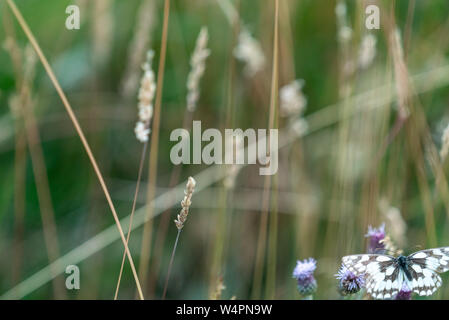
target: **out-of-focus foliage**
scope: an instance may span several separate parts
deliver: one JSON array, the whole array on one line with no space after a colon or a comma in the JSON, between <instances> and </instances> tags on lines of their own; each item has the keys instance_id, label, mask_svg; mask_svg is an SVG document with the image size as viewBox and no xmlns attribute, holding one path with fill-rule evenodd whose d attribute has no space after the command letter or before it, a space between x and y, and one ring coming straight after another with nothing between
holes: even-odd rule
<instances>
[{"instance_id":1,"label":"out-of-focus foliage","mask_svg":"<svg viewBox=\"0 0 449 320\"><path fill-rule=\"evenodd\" d=\"M399 209L407 227L403 247L407 253L417 246L449 245L446 200L442 196L427 156L428 147L413 138L424 136L415 119L424 119L437 150L441 147L441 134L449 122L449 82L434 86L430 74L413 97L413 106L421 111L424 117L411 116L391 142L380 160L376 158L395 124L397 105L395 101L373 111L363 111L364 105L339 104L328 115L330 124L308 134L279 152L279 172L273 181L278 205L275 298L298 299L292 272L297 259L313 257L317 260L317 299L338 298L336 274L341 256L366 251L365 235L368 226L388 222L380 206L381 199ZM128 100L119 93L129 56L129 50L141 0L111 0L108 9L111 25L104 25L111 38L95 37L93 30L98 18L92 1L44 0L15 0L53 68L84 129L109 187L120 218L130 213L142 145L134 137L134 127L137 116L137 93ZM173 166L170 161L171 131L182 126L187 94L186 82L196 38L202 26L208 26L210 54L201 84L199 106L192 118L202 121L203 128L266 128L268 123L273 39L273 0L231 0L239 14L241 22L261 44L266 57L265 69L250 79L244 74L244 65L233 57L238 29L230 23L216 0L171 0L171 6L162 105L157 188L158 195L167 191ZM352 96L390 84L394 95L395 72L385 24L391 9L390 1L381 1L381 29L371 31L377 37L377 51L372 65L345 79L342 75L345 54L338 42L334 0L282 0L280 15L280 87L298 78L306 80L303 91L308 100L304 118L318 116L343 99L339 89L348 84ZM53 203L61 253L65 254L115 222L82 145L42 65L38 63L32 92L34 112L38 122ZM18 85L8 51L1 49L0 55L0 295L13 287L13 268L20 267L20 280L25 280L48 264L36 187L30 157L27 152L25 197L26 203L23 238L23 258L19 266L14 265L14 184L16 123L10 112L9 100ZM228 217L222 273L225 288L221 298L250 298L258 237L264 180L254 165L240 171L225 208ZM209 297L212 250L219 224L218 216L223 207L223 183L218 183L193 196L191 212L181 237L171 275L168 298L191 299ZM407 46L404 53L410 77L446 66L448 61L449 2L445 0L423 1L396 0L394 10L397 26ZM81 290L67 293L69 298L88 298L109 299L113 297L123 252L123 244L118 241L81 262ZM348 47L350 57L356 57L364 33L364 1L348 1L348 22L354 31ZM162 32L163 0L154 0L156 4L149 46L155 51L154 67L157 74ZM170 254L177 231L174 223L170 222L154 297L160 297ZM4 23L12 23L18 45L24 49L28 41L3 0L1 9L0 43L6 40ZM67 30L65 7L77 3L81 9L81 30ZM126 264L119 297L134 298L135 286L128 264ZM131 236L130 248L138 266L142 228L138 228ZM53 291L50 282L24 298L31 299L52 299ZM207 165L184 165L179 182L202 171ZM443 285L433 298L449 298L448 276L443 276ZM139 206L145 205L147 170L146 164ZM99 62L93 49L97 46L109 48ZM354 117L343 117L356 108L363 110ZM169 212L172 221L180 208L175 208ZM278 127L285 127L289 121L280 118ZM412 21L408 12L412 1L414 8ZM157 216L154 225L155 235L161 218ZM229 104L234 113L227 123ZM447 163L442 168L447 177Z\"/></svg>"}]
</instances>

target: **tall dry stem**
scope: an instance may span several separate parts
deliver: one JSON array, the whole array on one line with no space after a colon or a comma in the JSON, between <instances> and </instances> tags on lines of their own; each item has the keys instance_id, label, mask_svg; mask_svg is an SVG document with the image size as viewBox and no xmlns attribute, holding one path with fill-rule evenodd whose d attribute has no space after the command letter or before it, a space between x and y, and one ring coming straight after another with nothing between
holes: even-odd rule
<instances>
[{"instance_id":1,"label":"tall dry stem","mask_svg":"<svg viewBox=\"0 0 449 320\"><path fill-rule=\"evenodd\" d=\"M164 290L163 289L162 299L165 299L168 286L168 283L177 247L180 235L186 221L189 213L189 209L191 205L191 200L194 190L196 183L195 178L189 177L186 184L186 188L184 192L185 195L183 200L181 202L181 208L182 206L181 212L177 215L177 219L174 220L176 226L178 230L174 246L172 252L165 281Z\"/></svg>"},{"instance_id":2,"label":"tall dry stem","mask_svg":"<svg viewBox=\"0 0 449 320\"><path fill-rule=\"evenodd\" d=\"M264 188L262 202L262 210L259 228L254 275L253 277L252 298L255 299L260 299L260 297L262 286L262 279L264 266L266 245L269 208L271 189L271 175L266 175L264 182ZM273 52L273 60L271 86L270 109L268 123L268 128L270 129L274 128L277 103L278 89L278 46L279 10L279 0L275 0L274 23ZM268 149L268 153L272 152Z\"/></svg>"},{"instance_id":3,"label":"tall dry stem","mask_svg":"<svg viewBox=\"0 0 449 320\"><path fill-rule=\"evenodd\" d=\"M7 3L13 13L37 54L57 92L60 97L67 112L74 126L98 178L110 208L119 233L119 234L128 256L139 293L139 297L143 300L143 294L140 287L140 284L131 254L127 245L125 237L117 214L111 198L109 192L97 163L83 132L75 114L52 69L41 49L37 41L13 0L7 0Z\"/></svg>"},{"instance_id":4,"label":"tall dry stem","mask_svg":"<svg viewBox=\"0 0 449 320\"><path fill-rule=\"evenodd\" d=\"M170 7L170 0L165 0L164 5L164 11L162 39L157 79L157 87L153 125L152 123L153 132L151 138L150 156L149 165L149 174L147 196L147 217L146 222L144 225L141 247L140 261L139 266L139 275L143 283L146 284L147 280L149 262L151 254L151 246L153 223L152 217L154 208L150 204L154 197L155 193L157 173L158 150L160 119L164 74L166 55L168 32L168 27Z\"/></svg>"}]
</instances>

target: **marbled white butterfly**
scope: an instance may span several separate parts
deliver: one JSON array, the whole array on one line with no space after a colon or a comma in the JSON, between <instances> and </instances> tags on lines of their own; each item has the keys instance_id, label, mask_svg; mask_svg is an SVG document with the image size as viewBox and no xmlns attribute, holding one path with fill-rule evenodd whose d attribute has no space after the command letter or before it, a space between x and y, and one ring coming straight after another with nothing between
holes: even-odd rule
<instances>
[{"instance_id":1,"label":"marbled white butterfly","mask_svg":"<svg viewBox=\"0 0 449 320\"><path fill-rule=\"evenodd\" d=\"M345 267L358 276L364 275L366 283L366 289L368 294L376 299L387 299L394 298L401 289L404 283L407 285L410 290L421 296L428 296L432 294L441 286L442 282L441 278L438 274L449 270L449 247L438 248L419 251L407 256L394 257L389 255L377 254L369 254L351 255L343 257L342 260Z\"/></svg>"}]
</instances>

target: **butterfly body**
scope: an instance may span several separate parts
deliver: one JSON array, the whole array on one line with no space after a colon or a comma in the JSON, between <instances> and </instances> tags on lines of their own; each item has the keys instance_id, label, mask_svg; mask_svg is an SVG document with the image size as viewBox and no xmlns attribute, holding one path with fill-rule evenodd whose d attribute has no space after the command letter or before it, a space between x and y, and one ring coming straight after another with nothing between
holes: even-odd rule
<instances>
[{"instance_id":1,"label":"butterfly body","mask_svg":"<svg viewBox=\"0 0 449 320\"><path fill-rule=\"evenodd\" d=\"M401 289L405 286L410 290L422 296L428 296L432 294L440 287L442 282L441 278L438 274L449 270L449 247L444 247L419 251L407 256L394 257L389 255L377 254L368 254L352 255L343 257L343 264L352 272L356 275L365 277L367 293L376 299L390 299L395 297Z\"/></svg>"},{"instance_id":2,"label":"butterfly body","mask_svg":"<svg viewBox=\"0 0 449 320\"><path fill-rule=\"evenodd\" d=\"M403 271L409 281L412 281L412 278L411 273L408 268L409 268L410 263L407 258L407 257L401 255L396 259L396 263L401 270Z\"/></svg>"}]
</instances>

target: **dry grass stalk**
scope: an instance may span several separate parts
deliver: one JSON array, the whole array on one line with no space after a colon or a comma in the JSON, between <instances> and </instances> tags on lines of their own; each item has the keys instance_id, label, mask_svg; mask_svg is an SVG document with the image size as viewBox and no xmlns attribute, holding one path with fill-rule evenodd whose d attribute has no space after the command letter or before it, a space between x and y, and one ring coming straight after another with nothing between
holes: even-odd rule
<instances>
[{"instance_id":1,"label":"dry grass stalk","mask_svg":"<svg viewBox=\"0 0 449 320\"><path fill-rule=\"evenodd\" d=\"M141 155L135 192L133 200L127 237L126 241L128 245L131 233L136 205L139 192L141 179L148 143L148 136L150 132L150 128L149 128L153 112L153 101L156 88L155 77L151 65L154 53L151 49L147 54L147 60L143 67L144 73L141 80L141 86L138 93L138 98L139 120L136 126L135 131L136 136L139 141L144 143ZM124 252L123 256L115 293L114 300L118 299L118 294L124 265L126 258L126 252Z\"/></svg>"},{"instance_id":2,"label":"dry grass stalk","mask_svg":"<svg viewBox=\"0 0 449 320\"><path fill-rule=\"evenodd\" d=\"M372 63L373 62L376 55L376 48L377 40L376 36L370 33L364 35L362 39L359 51L358 62L358 64L361 69L365 69L369 67Z\"/></svg>"},{"instance_id":3,"label":"dry grass stalk","mask_svg":"<svg viewBox=\"0 0 449 320\"><path fill-rule=\"evenodd\" d=\"M286 85L281 88L279 92L280 102L280 110L281 116L287 117L291 117L301 115L304 111L306 107L307 103L307 99L304 95L302 91L304 84L304 79L297 79Z\"/></svg>"},{"instance_id":4,"label":"dry grass stalk","mask_svg":"<svg viewBox=\"0 0 449 320\"><path fill-rule=\"evenodd\" d=\"M143 295L137 275L132 257L128 247L126 241L121 225L109 192L95 158L90 148L90 146L68 100L57 79L48 61L42 51L37 41L13 0L7 0L7 3L13 13L37 54L58 94L59 95L68 114L75 128L92 165L101 185L111 211L123 244L128 256L139 293L139 297L143 300Z\"/></svg>"},{"instance_id":5,"label":"dry grass stalk","mask_svg":"<svg viewBox=\"0 0 449 320\"><path fill-rule=\"evenodd\" d=\"M143 67L144 73L142 77L139 91L138 96L139 101L138 106L139 113L138 111L139 120L136 125L135 130L136 137L139 141L143 143L148 141L148 137L150 133L150 124L153 114L153 102L156 90L155 76L152 67L152 61L154 53L151 49L147 54L147 60Z\"/></svg>"},{"instance_id":6,"label":"dry grass stalk","mask_svg":"<svg viewBox=\"0 0 449 320\"><path fill-rule=\"evenodd\" d=\"M138 175L136 185L132 206L127 236L126 243L129 244L129 240L131 235L131 233L133 226L133 222L136 206L138 196L139 192L141 179L147 148L148 143L145 143L141 154ZM124 251L120 270L114 297L114 300L117 300L120 287L121 280L123 272L124 265L126 258L126 251Z\"/></svg>"},{"instance_id":7,"label":"dry grass stalk","mask_svg":"<svg viewBox=\"0 0 449 320\"><path fill-rule=\"evenodd\" d=\"M14 241L12 271L12 283L15 285L20 281L23 259L23 242L26 201L26 158L27 154L26 145L26 136L24 128L23 120L16 118L15 122L17 129L17 133L15 137L14 175Z\"/></svg>"},{"instance_id":8,"label":"dry grass stalk","mask_svg":"<svg viewBox=\"0 0 449 320\"><path fill-rule=\"evenodd\" d=\"M186 188L184 192L185 196L181 203L182 208L180 214L178 214L177 218L174 222L178 230L175 242L171 256L165 281L164 290L163 289L162 299L165 299L167 291L169 278L170 276L171 270L173 263L176 250L180 235L185 223L188 216L189 210L191 203L191 198L193 194L196 183L195 179L193 177L189 177L186 184Z\"/></svg>"},{"instance_id":9,"label":"dry grass stalk","mask_svg":"<svg viewBox=\"0 0 449 320\"><path fill-rule=\"evenodd\" d=\"M182 208L180 213L178 215L176 220L174 220L176 227L180 230L184 227L184 223L186 222L191 204L191 198L193 194L196 182L195 182L194 178L190 177L189 177L186 185L185 196L181 203Z\"/></svg>"},{"instance_id":10,"label":"dry grass stalk","mask_svg":"<svg viewBox=\"0 0 449 320\"><path fill-rule=\"evenodd\" d=\"M156 5L156 1L152 0L143 0L138 10L138 16L133 35L128 51L128 60L124 77L121 84L121 92L123 96L127 98L132 96L137 88L139 77L139 67L141 62L144 58L145 52L151 40L152 32L156 23L155 9Z\"/></svg>"},{"instance_id":11,"label":"dry grass stalk","mask_svg":"<svg viewBox=\"0 0 449 320\"><path fill-rule=\"evenodd\" d=\"M385 146L388 146L401 129L408 118L412 114L410 126L407 126L407 139L408 145L413 155L418 184L425 214L425 222L429 246L435 246L437 242L436 237L434 210L434 206L432 198L432 192L428 180L425 175L425 149L430 150L432 155L438 156L435 146L430 138L425 117L423 116L422 107L419 106L419 99L414 99L416 93L410 80L406 63L399 30L396 25L395 18L392 10L391 18L387 22L387 29L389 41L389 46L393 60L394 72L395 76L398 105L397 119L388 137ZM438 163L433 169L437 181L436 185L443 194L447 194L448 190L446 181L442 182L441 178L445 179L441 172L441 168ZM380 152L385 153L385 148Z\"/></svg>"},{"instance_id":12,"label":"dry grass stalk","mask_svg":"<svg viewBox=\"0 0 449 320\"><path fill-rule=\"evenodd\" d=\"M228 154L232 153L234 156L233 164L227 165L222 170L228 173L223 180L223 188L219 195L218 205L219 209L216 218L214 216L214 240L211 241L210 252L211 259L209 271L209 296L213 296L216 291L219 279L224 272L223 260L225 262L227 250L230 245L230 229L232 225L232 206L228 205L232 202L233 193L232 190L235 186L236 178L243 166L239 163L244 163L244 135L240 133L235 136L225 137L225 153ZM228 105L228 111L231 111L232 105ZM229 93L228 98L232 95Z\"/></svg>"},{"instance_id":13,"label":"dry grass stalk","mask_svg":"<svg viewBox=\"0 0 449 320\"><path fill-rule=\"evenodd\" d=\"M93 37L92 41L93 47L93 61L95 66L103 66L107 60L108 56L112 50L111 50L114 31L113 33L114 20L112 12L112 4L113 4L111 0L95 0L93 3L94 6L93 11L93 30L92 35Z\"/></svg>"},{"instance_id":14,"label":"dry grass stalk","mask_svg":"<svg viewBox=\"0 0 449 320\"><path fill-rule=\"evenodd\" d=\"M351 49L351 41L353 37L353 30L348 22L346 1L342 0L338 0L336 4L335 11L336 16L337 38L339 49L339 77L339 94L341 98L346 98L350 94L351 88L349 81L348 81L355 71L356 67Z\"/></svg>"},{"instance_id":15,"label":"dry grass stalk","mask_svg":"<svg viewBox=\"0 0 449 320\"><path fill-rule=\"evenodd\" d=\"M217 278L217 282L215 288L215 289L210 295L209 299L212 300L220 300L222 296L222 292L226 289L226 286L224 284L223 277L221 276Z\"/></svg>"},{"instance_id":16,"label":"dry grass stalk","mask_svg":"<svg viewBox=\"0 0 449 320\"><path fill-rule=\"evenodd\" d=\"M263 270L265 258L266 238L267 238L268 218L271 189L271 175L266 175L264 181L262 201L262 212L260 221L254 274L253 278L252 297L254 299L259 299L261 291L262 283ZM278 30L279 26L279 0L275 0L275 13L273 47L273 58L270 101L270 109L268 123L268 128L272 129L275 123L276 109L278 97L278 40L279 34ZM272 151L268 150L269 154Z\"/></svg>"},{"instance_id":17,"label":"dry grass stalk","mask_svg":"<svg viewBox=\"0 0 449 320\"><path fill-rule=\"evenodd\" d=\"M52 262L58 259L60 255L59 245L53 207L44 156L41 143L40 135L36 120L34 116L32 98L31 94L37 60L37 58L31 46L27 46L22 54L20 53L18 57L23 57L24 61L22 65L16 65L16 72L22 71L23 75L17 75L18 79L18 93L10 98L10 106L13 116L17 119L23 119L25 127L25 135L30 151L33 171L35 179L41 215L45 243L49 261ZM53 284L55 299L63 299L66 297L62 280L60 277L56 278L57 272L52 270L55 277ZM11 55L18 54L20 50L15 42L14 38L9 38L6 46L9 50Z\"/></svg>"},{"instance_id":18,"label":"dry grass stalk","mask_svg":"<svg viewBox=\"0 0 449 320\"><path fill-rule=\"evenodd\" d=\"M397 256L403 254L403 250L399 249L398 248L394 243L389 235L388 234L385 238L380 241L385 247L385 250L390 254Z\"/></svg>"},{"instance_id":19,"label":"dry grass stalk","mask_svg":"<svg viewBox=\"0 0 449 320\"><path fill-rule=\"evenodd\" d=\"M23 259L23 247L24 224L26 204L26 157L27 155L26 136L23 119L17 111L11 110L13 116L15 121L15 137L14 174L14 238L12 262L12 284L17 285L20 281ZM3 45L6 51L10 54L15 75L16 75L16 80L20 85L22 74L22 53L14 40L15 38L14 26L7 11L3 9L3 23L6 39ZM1 90L0 95L1 98Z\"/></svg>"},{"instance_id":20,"label":"dry grass stalk","mask_svg":"<svg viewBox=\"0 0 449 320\"><path fill-rule=\"evenodd\" d=\"M197 39L196 46L191 58L191 70L188 77L187 87L188 89L186 113L184 113L183 124L182 128L187 129L191 126L191 122L193 114L197 107L197 103L199 96L199 82L205 70L205 61L211 52L207 47L208 35L207 28L203 26ZM157 229L157 233L155 239L153 261L151 265L151 273L149 279L149 294L153 295L155 287L156 279L160 271L160 262L167 232L170 220L170 212L168 211L163 214ZM176 166L173 170L170 177L169 187L172 188L178 183L182 166Z\"/></svg>"},{"instance_id":21,"label":"dry grass stalk","mask_svg":"<svg viewBox=\"0 0 449 320\"><path fill-rule=\"evenodd\" d=\"M411 90L409 81L409 77L407 67L404 60L404 55L402 46L401 41L400 32L397 28L390 35L390 43L391 51L393 58L393 62L395 74L396 82L396 86L398 97L398 105L399 103L398 115L399 119L405 119L408 117L409 113L411 98Z\"/></svg>"},{"instance_id":22,"label":"dry grass stalk","mask_svg":"<svg viewBox=\"0 0 449 320\"><path fill-rule=\"evenodd\" d=\"M390 205L386 199L381 199L379 203L379 208L383 217L383 220L386 221L387 228L390 232L391 236L395 243L397 243L402 247L406 242L406 232L407 226L403 218L399 209Z\"/></svg>"},{"instance_id":23,"label":"dry grass stalk","mask_svg":"<svg viewBox=\"0 0 449 320\"><path fill-rule=\"evenodd\" d=\"M157 174L159 135L160 119L162 99L162 94L164 75L166 55L167 48L168 30L170 7L170 0L164 0L164 12L161 47L158 70L156 95L155 100L155 108L154 117L152 125L153 132L151 138L151 142L149 166L147 199L148 207L143 232L139 268L139 277L143 283L147 282L148 267L151 254L151 247L153 223L152 217L154 209L150 203L154 199L156 186Z\"/></svg>"},{"instance_id":24,"label":"dry grass stalk","mask_svg":"<svg viewBox=\"0 0 449 320\"><path fill-rule=\"evenodd\" d=\"M187 110L191 112L195 111L199 97L200 92L199 88L199 84L200 80L204 73L205 69L205 62L207 58L210 54L210 50L207 48L208 36L208 32L207 27L202 27L196 42L196 46L190 61L191 66L191 70L188 76L187 85L188 90L187 99Z\"/></svg>"},{"instance_id":25,"label":"dry grass stalk","mask_svg":"<svg viewBox=\"0 0 449 320\"><path fill-rule=\"evenodd\" d=\"M443 162L447 156L449 152L449 124L445 129L442 136L442 145L440 151L440 156Z\"/></svg>"},{"instance_id":26,"label":"dry grass stalk","mask_svg":"<svg viewBox=\"0 0 449 320\"><path fill-rule=\"evenodd\" d=\"M235 162L235 163L228 166L228 174L223 181L223 184L226 189L230 189L234 188L236 179L242 167L241 165L237 164L237 162ZM231 144L234 149L232 154L239 155L244 158L244 140L243 135L240 134L235 137L231 137L232 141Z\"/></svg>"},{"instance_id":27,"label":"dry grass stalk","mask_svg":"<svg viewBox=\"0 0 449 320\"><path fill-rule=\"evenodd\" d=\"M230 0L218 0L217 2L221 9L224 13L230 25L233 25L239 22L239 15L236 9Z\"/></svg>"},{"instance_id":28,"label":"dry grass stalk","mask_svg":"<svg viewBox=\"0 0 449 320\"><path fill-rule=\"evenodd\" d=\"M238 39L238 43L234 50L234 56L239 60L245 63L245 67L244 71L247 76L252 77L264 68L266 61L261 45L258 40L255 39L246 28L243 28L239 35Z\"/></svg>"},{"instance_id":29,"label":"dry grass stalk","mask_svg":"<svg viewBox=\"0 0 449 320\"><path fill-rule=\"evenodd\" d=\"M347 43L348 42L352 39L352 35L353 33L352 29L349 25L347 20L347 9L346 4L344 0L338 0L336 4L335 10L337 26L338 30L338 34L337 38L339 42L343 43Z\"/></svg>"}]
</instances>

